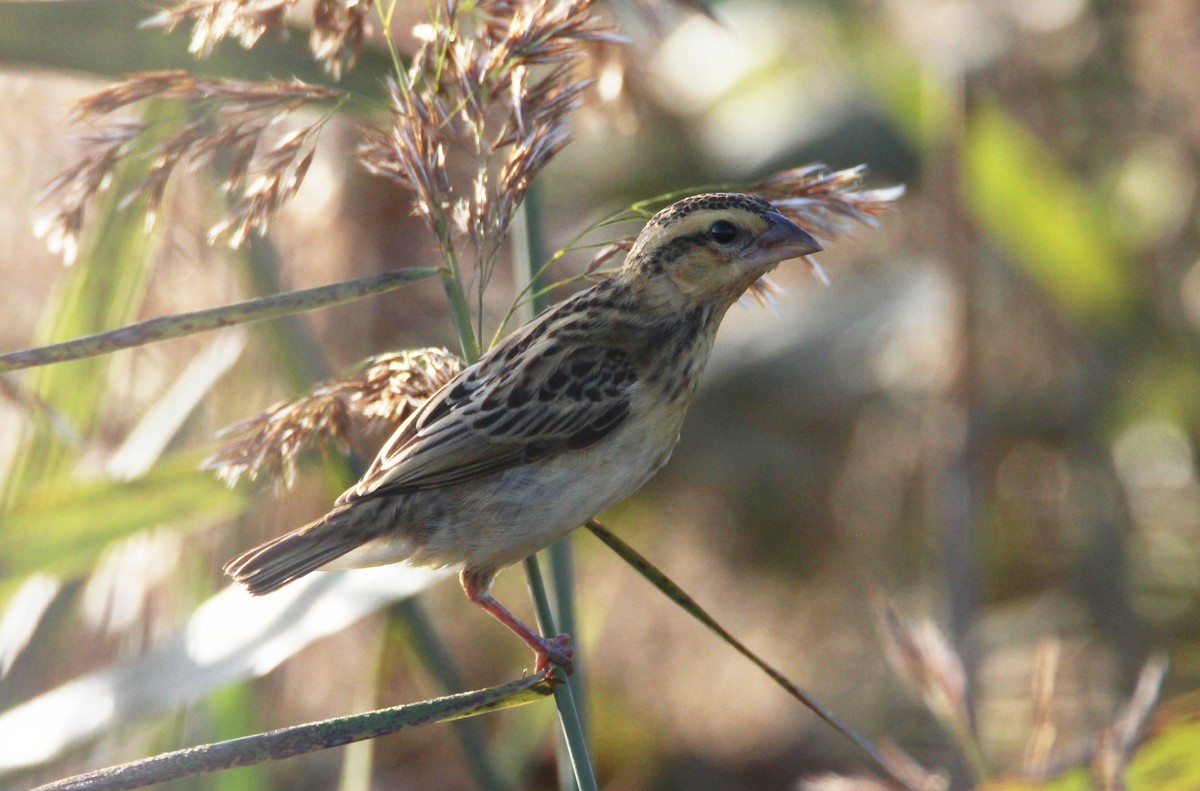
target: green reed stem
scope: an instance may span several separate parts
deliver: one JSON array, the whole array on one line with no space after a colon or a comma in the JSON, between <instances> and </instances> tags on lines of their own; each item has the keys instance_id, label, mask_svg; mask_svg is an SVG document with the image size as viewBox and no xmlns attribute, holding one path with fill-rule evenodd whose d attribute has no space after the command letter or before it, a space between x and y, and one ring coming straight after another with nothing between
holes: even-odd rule
<instances>
[{"instance_id":1,"label":"green reed stem","mask_svg":"<svg viewBox=\"0 0 1200 791\"><path fill-rule=\"evenodd\" d=\"M241 766L246 766L375 738L409 728L456 720L506 708L523 705L545 697L551 685L543 672L498 686L369 712L284 728L237 739L183 749L57 781L39 787L34 791L123 791L185 777Z\"/></svg>"},{"instance_id":2,"label":"green reed stem","mask_svg":"<svg viewBox=\"0 0 1200 791\"><path fill-rule=\"evenodd\" d=\"M378 275L307 289L275 294L215 308L161 317L53 344L0 354L0 373L32 367L108 354L120 350L159 341L183 337L226 327L268 320L340 304L367 296L389 291L431 276L437 271L425 268L413 268L386 272Z\"/></svg>"},{"instance_id":3,"label":"green reed stem","mask_svg":"<svg viewBox=\"0 0 1200 791\"><path fill-rule=\"evenodd\" d=\"M901 787L913 791L912 787L883 752L810 694L800 688L735 637L718 622L695 600L645 557L594 519L587 522L586 527L648 581L697 620L749 660L791 696L872 758L885 773Z\"/></svg>"},{"instance_id":4,"label":"green reed stem","mask_svg":"<svg viewBox=\"0 0 1200 791\"><path fill-rule=\"evenodd\" d=\"M513 257L515 296L509 316L515 315L524 306L527 311L520 318L528 320L548 307L548 300L539 287L546 267L535 264L545 258L545 247L539 221L539 192L536 182L527 191L516 215L513 234ZM552 610L536 557L526 561L526 571L544 635L556 635L555 622L562 632L573 636L577 635L574 598L574 565L570 539L556 541L549 549L550 571L554 595ZM581 657L577 654L573 675L566 676L566 690L560 695L556 687L556 702L559 706L564 740L559 743L558 759L560 787L564 791L586 786L579 778L584 769L591 782L595 782L586 753L585 705L586 695ZM532 297L520 305L520 298L528 292ZM578 756L583 756L586 766L579 766Z\"/></svg>"},{"instance_id":5,"label":"green reed stem","mask_svg":"<svg viewBox=\"0 0 1200 791\"><path fill-rule=\"evenodd\" d=\"M456 255L452 248L446 246L442 252L448 268L438 270L448 300L452 318L459 341L464 360L469 364L474 363L479 358L481 351L473 327L470 309L466 298L464 286Z\"/></svg>"},{"instance_id":6,"label":"green reed stem","mask_svg":"<svg viewBox=\"0 0 1200 791\"><path fill-rule=\"evenodd\" d=\"M554 683L553 691L570 764L573 770L574 778L565 778L560 770L560 781L573 779L578 791L598 791L598 786L590 760L583 724L569 683ZM535 604L539 629L545 635L557 635L553 614L536 555L531 555L523 561L527 579ZM563 791L567 791L571 786L562 785ZM560 671L556 670L556 678L561 678Z\"/></svg>"}]
</instances>

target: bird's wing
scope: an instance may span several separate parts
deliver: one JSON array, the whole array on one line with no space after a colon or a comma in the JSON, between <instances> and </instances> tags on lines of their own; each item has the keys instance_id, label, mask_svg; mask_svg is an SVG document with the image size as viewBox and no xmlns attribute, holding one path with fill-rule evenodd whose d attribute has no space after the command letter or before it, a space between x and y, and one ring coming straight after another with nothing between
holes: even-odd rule
<instances>
[{"instance_id":1,"label":"bird's wing","mask_svg":"<svg viewBox=\"0 0 1200 791\"><path fill-rule=\"evenodd\" d=\"M637 375L628 355L611 346L577 340L562 344L543 322L535 322L503 343L442 388L392 436L361 481L339 499L339 503L372 496L438 487L468 481L562 452L588 447L609 434L627 418Z\"/></svg>"}]
</instances>

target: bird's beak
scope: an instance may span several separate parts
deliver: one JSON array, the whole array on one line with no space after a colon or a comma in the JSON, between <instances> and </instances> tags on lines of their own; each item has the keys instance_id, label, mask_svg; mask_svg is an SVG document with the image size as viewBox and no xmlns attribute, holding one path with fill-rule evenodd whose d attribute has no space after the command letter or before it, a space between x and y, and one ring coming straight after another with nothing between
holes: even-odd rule
<instances>
[{"instance_id":1,"label":"bird's beak","mask_svg":"<svg viewBox=\"0 0 1200 791\"><path fill-rule=\"evenodd\" d=\"M777 262L820 252L823 248L810 234L795 223L778 212L771 211L768 215L769 227L754 239L752 246L762 258Z\"/></svg>"}]
</instances>

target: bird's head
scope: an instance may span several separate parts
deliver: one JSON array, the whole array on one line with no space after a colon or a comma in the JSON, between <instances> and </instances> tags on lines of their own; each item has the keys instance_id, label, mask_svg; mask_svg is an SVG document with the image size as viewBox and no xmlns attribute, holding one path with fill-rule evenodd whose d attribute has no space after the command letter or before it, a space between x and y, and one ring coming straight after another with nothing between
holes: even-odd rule
<instances>
[{"instance_id":1,"label":"bird's head","mask_svg":"<svg viewBox=\"0 0 1200 791\"><path fill-rule=\"evenodd\" d=\"M760 198L734 193L716 193L696 196L682 200L657 213L640 233L626 260L622 272L637 283L643 294L661 307L719 303L732 304L756 281L784 260L814 253L822 249L812 236Z\"/></svg>"}]
</instances>

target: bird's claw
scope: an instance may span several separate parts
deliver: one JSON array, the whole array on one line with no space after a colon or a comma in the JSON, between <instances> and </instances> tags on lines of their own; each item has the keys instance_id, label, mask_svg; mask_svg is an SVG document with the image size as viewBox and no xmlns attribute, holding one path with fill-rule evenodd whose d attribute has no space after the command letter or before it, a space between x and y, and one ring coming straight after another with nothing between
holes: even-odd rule
<instances>
[{"instance_id":1,"label":"bird's claw","mask_svg":"<svg viewBox=\"0 0 1200 791\"><path fill-rule=\"evenodd\" d=\"M540 673L550 670L552 665L561 666L567 675L571 675L573 671L573 662L574 650L570 636L566 634L561 634L551 638L544 638L540 640L540 649L535 647L535 654L537 658L536 671Z\"/></svg>"}]
</instances>

